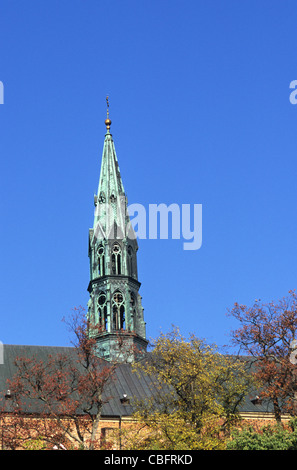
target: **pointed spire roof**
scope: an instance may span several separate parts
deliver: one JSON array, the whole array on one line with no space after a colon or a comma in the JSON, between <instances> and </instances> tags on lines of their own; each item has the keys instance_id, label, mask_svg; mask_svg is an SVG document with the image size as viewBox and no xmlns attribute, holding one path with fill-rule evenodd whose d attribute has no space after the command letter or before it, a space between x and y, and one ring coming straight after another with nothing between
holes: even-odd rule
<instances>
[{"instance_id":1,"label":"pointed spire roof","mask_svg":"<svg viewBox=\"0 0 297 470\"><path fill-rule=\"evenodd\" d=\"M123 183L121 178L120 171L112 134L108 130L105 136L104 145L103 149L101 166L100 177L98 187L98 193L97 193L99 202L103 200L107 202L120 195L125 195Z\"/></svg>"},{"instance_id":2,"label":"pointed spire roof","mask_svg":"<svg viewBox=\"0 0 297 470\"><path fill-rule=\"evenodd\" d=\"M106 98L107 104L107 119L105 120L106 130L103 151L102 156L101 169L97 195L100 202L100 195L105 197L106 201L111 201L119 195L125 195L123 183L121 178L120 171L112 134L110 132L111 121L109 117L109 102L108 97Z\"/></svg>"},{"instance_id":3,"label":"pointed spire roof","mask_svg":"<svg viewBox=\"0 0 297 470\"><path fill-rule=\"evenodd\" d=\"M106 131L103 149L99 182L97 195L95 195L95 204L98 208L95 212L94 229L100 221L101 228L106 233L106 226L104 206L107 204L112 208L116 222L119 227L125 227L125 222L118 210L119 204L127 206L127 200L122 180L114 143L112 135L110 132L111 121L109 117L109 101L107 96L107 117L105 121ZM125 209L124 212L120 211L124 215L126 211Z\"/></svg>"}]
</instances>

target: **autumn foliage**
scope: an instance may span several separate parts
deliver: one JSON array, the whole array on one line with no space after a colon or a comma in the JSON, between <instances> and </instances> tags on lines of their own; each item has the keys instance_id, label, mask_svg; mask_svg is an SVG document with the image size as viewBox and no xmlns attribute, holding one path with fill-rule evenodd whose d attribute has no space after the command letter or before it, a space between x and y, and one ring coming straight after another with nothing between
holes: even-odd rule
<instances>
[{"instance_id":1,"label":"autumn foliage","mask_svg":"<svg viewBox=\"0 0 297 470\"><path fill-rule=\"evenodd\" d=\"M294 344L297 328L297 296L295 291L289 291L288 296L277 302L263 303L258 300L250 307L236 303L230 313L240 324L239 328L232 332L233 345L239 346L239 352L249 355L255 367L255 376L259 385L259 398L272 403L276 420L280 422L282 413L288 413L294 416L297 412L296 402L297 380L297 365L295 359Z\"/></svg>"},{"instance_id":2,"label":"autumn foliage","mask_svg":"<svg viewBox=\"0 0 297 470\"><path fill-rule=\"evenodd\" d=\"M192 335L188 338L184 338L176 327L169 333L160 335L153 343L153 349L148 360L134 365L136 370L147 373L155 382L155 387L160 391L150 400L140 401L134 416L139 424L133 433L129 433L128 445L133 449L224 449L226 439L239 419L239 408L250 386L250 380L245 368L245 364L235 358L219 353L216 346L207 344L202 340Z\"/></svg>"},{"instance_id":3,"label":"autumn foliage","mask_svg":"<svg viewBox=\"0 0 297 470\"><path fill-rule=\"evenodd\" d=\"M72 317L68 324L75 335L75 342L72 354L59 354L48 357L47 361L42 361L35 357L20 357L16 359L17 372L8 385L10 400L2 400L2 416L7 416L3 419L2 426L3 446L8 449L28 448L31 444L43 448L62 448L97 449L101 447L100 436L98 432L104 400L109 400L104 393L107 386L112 380L116 364L100 360L94 353L95 340L88 335L89 325L83 309L75 309Z\"/></svg>"},{"instance_id":4,"label":"autumn foliage","mask_svg":"<svg viewBox=\"0 0 297 470\"><path fill-rule=\"evenodd\" d=\"M209 449L242 448L255 440L265 447L280 445L267 440L271 436L274 441L281 431L275 437L273 427L260 436L245 429L242 434L233 435L233 444L227 444L234 429L239 423L240 407L248 394L256 388L260 401L272 403L276 421L280 424L283 413L297 416L297 350L296 346L297 314L297 294L291 290L287 296L279 301L265 304L258 300L251 306L235 304L230 313L239 323L238 328L231 332L233 346L238 347L238 356L221 353L215 345L210 345L193 335L185 339L176 327L167 334L161 334L152 344L152 350L145 358L133 365L134 371L143 377L146 373L154 384L152 398L133 402L135 412L133 425L121 430L121 447L128 449ZM84 309L74 309L73 317L66 323L76 338L73 345L66 353L49 356L45 362L36 357L20 357L16 359L16 374L8 384L9 396L0 401L2 424L2 446L7 449L96 449L109 448L111 443L100 437L100 425L103 405L111 399L107 392L115 378L117 362L108 362L96 356L96 332L100 333L98 326L89 324ZM295 445L296 425L289 436L290 448ZM124 347L119 337L119 350ZM126 354L120 351L122 359Z\"/></svg>"}]
</instances>

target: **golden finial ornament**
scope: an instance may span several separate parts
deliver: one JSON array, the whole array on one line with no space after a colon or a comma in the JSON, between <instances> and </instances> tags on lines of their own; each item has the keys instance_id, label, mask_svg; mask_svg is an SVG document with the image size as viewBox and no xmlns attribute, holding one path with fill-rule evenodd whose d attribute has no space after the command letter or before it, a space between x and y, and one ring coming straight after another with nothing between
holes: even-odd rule
<instances>
[{"instance_id":1,"label":"golden finial ornament","mask_svg":"<svg viewBox=\"0 0 297 470\"><path fill-rule=\"evenodd\" d=\"M106 99L107 109L107 120L106 118L105 123L107 130L108 131L109 131L111 123L111 120L109 118L109 98L107 95Z\"/></svg>"}]
</instances>

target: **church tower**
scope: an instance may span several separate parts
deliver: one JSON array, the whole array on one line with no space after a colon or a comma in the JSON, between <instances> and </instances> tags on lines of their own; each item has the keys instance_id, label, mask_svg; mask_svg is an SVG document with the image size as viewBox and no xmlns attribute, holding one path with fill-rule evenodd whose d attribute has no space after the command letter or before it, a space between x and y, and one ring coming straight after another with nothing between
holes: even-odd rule
<instances>
[{"instance_id":1,"label":"church tower","mask_svg":"<svg viewBox=\"0 0 297 470\"><path fill-rule=\"evenodd\" d=\"M100 175L97 195L94 195L95 212L93 228L89 229L89 244L90 278L88 289L90 296L88 304L88 317L92 325L99 325L99 332L93 333L96 337L97 351L98 356L111 361L133 361L145 355L147 344L141 297L139 293L140 284L138 280L137 267L137 254L138 246L135 234L131 224L127 209L127 199L121 177L112 134L110 133L109 104L107 96L107 117L105 121L106 131L103 149Z\"/></svg>"}]
</instances>

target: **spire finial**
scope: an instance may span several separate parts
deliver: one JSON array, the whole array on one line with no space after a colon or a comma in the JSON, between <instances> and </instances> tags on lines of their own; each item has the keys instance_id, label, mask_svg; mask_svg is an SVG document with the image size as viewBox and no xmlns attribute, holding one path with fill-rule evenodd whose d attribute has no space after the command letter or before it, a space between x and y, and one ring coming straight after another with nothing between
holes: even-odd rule
<instances>
[{"instance_id":1,"label":"spire finial","mask_svg":"<svg viewBox=\"0 0 297 470\"><path fill-rule=\"evenodd\" d=\"M109 118L109 96L106 97L107 111L107 120L106 118L105 123L108 133L110 128L111 122L111 120Z\"/></svg>"}]
</instances>

